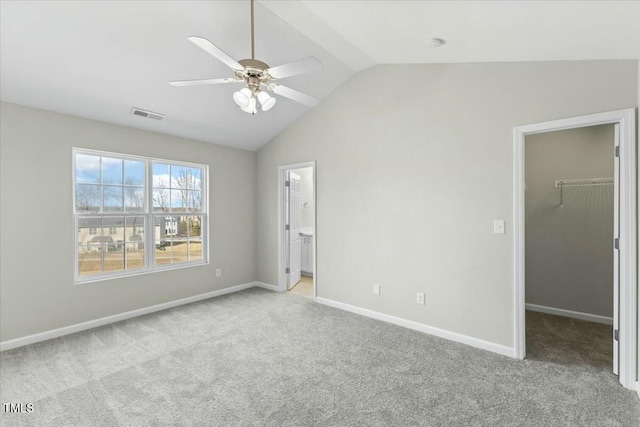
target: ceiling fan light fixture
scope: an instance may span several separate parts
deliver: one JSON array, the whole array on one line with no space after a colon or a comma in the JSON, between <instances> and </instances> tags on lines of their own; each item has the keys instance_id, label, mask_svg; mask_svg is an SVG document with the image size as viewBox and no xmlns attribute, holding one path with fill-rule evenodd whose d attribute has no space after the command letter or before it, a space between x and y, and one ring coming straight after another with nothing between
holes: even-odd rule
<instances>
[{"instance_id":1,"label":"ceiling fan light fixture","mask_svg":"<svg viewBox=\"0 0 640 427\"><path fill-rule=\"evenodd\" d=\"M259 101L261 105L263 111L267 111L271 109L275 104L276 103L276 99L268 94L268 93L261 91L257 94L257 96Z\"/></svg>"},{"instance_id":2,"label":"ceiling fan light fixture","mask_svg":"<svg viewBox=\"0 0 640 427\"><path fill-rule=\"evenodd\" d=\"M250 114L255 115L257 112L256 98L254 96L250 96L249 100L249 104L245 107L241 107L241 110Z\"/></svg>"},{"instance_id":3,"label":"ceiling fan light fixture","mask_svg":"<svg viewBox=\"0 0 640 427\"><path fill-rule=\"evenodd\" d=\"M244 109L249 107L251 102L252 96L251 92L248 88L244 88L239 91L234 92L233 99L237 105Z\"/></svg>"}]
</instances>

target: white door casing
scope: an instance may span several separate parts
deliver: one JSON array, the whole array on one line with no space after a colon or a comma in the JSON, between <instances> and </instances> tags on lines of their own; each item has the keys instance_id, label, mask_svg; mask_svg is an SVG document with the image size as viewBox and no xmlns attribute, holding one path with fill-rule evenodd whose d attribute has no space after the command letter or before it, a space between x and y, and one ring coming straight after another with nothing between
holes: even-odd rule
<instances>
[{"instance_id":1,"label":"white door casing","mask_svg":"<svg viewBox=\"0 0 640 427\"><path fill-rule=\"evenodd\" d=\"M289 212L288 216L289 234L288 238L289 244L289 279L287 289L290 289L298 283L301 279L301 241L300 230L301 214L300 191L300 176L294 172L289 171L287 180L288 184L288 206Z\"/></svg>"},{"instance_id":2,"label":"white door casing","mask_svg":"<svg viewBox=\"0 0 640 427\"><path fill-rule=\"evenodd\" d=\"M620 384L629 389L634 389L637 375L637 314L638 310L637 297L637 236L636 231L637 209L637 173L636 154L635 109L629 109L607 112L515 127L514 135L514 289L514 356L519 359L524 359L526 352L525 333L525 263L524 232L525 228L524 209L524 151L525 135L613 123L616 127L616 139L619 146L619 156L616 160L618 182L616 189L618 195L617 212L618 250L614 252L617 259L617 300L612 301L618 310L614 321L617 321L618 337L617 345L618 349L617 365Z\"/></svg>"},{"instance_id":3,"label":"white door casing","mask_svg":"<svg viewBox=\"0 0 640 427\"><path fill-rule=\"evenodd\" d=\"M615 124L614 149L614 230L613 232L614 242L612 242L613 252L613 319L613 326L612 330L613 338L613 373L619 376L619 342L616 335L619 328L619 289L620 285L619 280L619 254L615 243L620 235L619 224L620 182L619 158L616 154L620 148L619 128L619 124Z\"/></svg>"},{"instance_id":4,"label":"white door casing","mask_svg":"<svg viewBox=\"0 0 640 427\"><path fill-rule=\"evenodd\" d=\"M312 195L313 193L312 205L314 208L312 214L312 235L310 249L310 266L313 273L312 281L313 283L313 299L317 299L318 289L317 256L317 235L316 231L317 215L316 207L317 181L317 167L316 160L298 163L278 166L278 210L277 214L278 222L278 236L277 240L278 252L278 283L277 288L279 292L284 292L287 290L288 276L286 269L289 262L288 250L289 246L289 237L285 228L287 223L288 203L288 194L285 185L289 171L308 167L313 168L312 179Z\"/></svg>"}]
</instances>

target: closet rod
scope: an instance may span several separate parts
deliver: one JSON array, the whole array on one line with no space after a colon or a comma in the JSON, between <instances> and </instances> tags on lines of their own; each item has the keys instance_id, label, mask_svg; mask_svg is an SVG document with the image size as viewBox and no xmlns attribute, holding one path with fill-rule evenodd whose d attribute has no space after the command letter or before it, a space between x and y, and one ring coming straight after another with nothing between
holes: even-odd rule
<instances>
[{"instance_id":1,"label":"closet rod","mask_svg":"<svg viewBox=\"0 0 640 427\"><path fill-rule=\"evenodd\" d=\"M614 178L612 177L610 178L591 178L579 179L557 180L555 182L555 187L560 188L560 206L563 206L563 188L566 187L594 186L614 185Z\"/></svg>"},{"instance_id":2,"label":"closet rod","mask_svg":"<svg viewBox=\"0 0 640 427\"><path fill-rule=\"evenodd\" d=\"M563 187L578 186L587 186L610 185L614 185L614 178L612 177L610 178L591 178L579 179L557 180L555 182L555 186L559 188Z\"/></svg>"}]
</instances>

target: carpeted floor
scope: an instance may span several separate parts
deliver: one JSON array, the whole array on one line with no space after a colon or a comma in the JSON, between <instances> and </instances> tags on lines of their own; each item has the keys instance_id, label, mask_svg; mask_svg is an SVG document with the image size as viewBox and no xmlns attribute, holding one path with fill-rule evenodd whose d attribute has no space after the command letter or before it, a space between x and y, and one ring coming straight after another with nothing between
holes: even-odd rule
<instances>
[{"instance_id":1,"label":"carpeted floor","mask_svg":"<svg viewBox=\"0 0 640 427\"><path fill-rule=\"evenodd\" d=\"M527 359L536 360L570 365L587 366L607 372L612 372L613 349L612 326L542 313L527 311L526 316L527 344Z\"/></svg>"},{"instance_id":2,"label":"carpeted floor","mask_svg":"<svg viewBox=\"0 0 640 427\"><path fill-rule=\"evenodd\" d=\"M637 426L640 419L640 401L635 393L622 388L607 369L587 364L570 365L536 358L519 361L314 303L310 299L258 289L249 290L184 306L0 354L0 401L34 403L34 413L0 414L0 421L7 426L225 426L244 425L293 426L317 425L328 426L410 426Z\"/></svg>"}]
</instances>

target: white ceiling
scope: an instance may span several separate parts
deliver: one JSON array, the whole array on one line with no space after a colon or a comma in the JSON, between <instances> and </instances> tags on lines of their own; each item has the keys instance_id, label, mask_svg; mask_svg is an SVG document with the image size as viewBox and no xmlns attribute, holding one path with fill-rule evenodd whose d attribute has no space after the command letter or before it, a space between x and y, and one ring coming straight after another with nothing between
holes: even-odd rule
<instances>
[{"instance_id":1,"label":"white ceiling","mask_svg":"<svg viewBox=\"0 0 640 427\"><path fill-rule=\"evenodd\" d=\"M230 96L240 86L224 85L179 88L167 85L168 80L232 77L230 69L186 40L189 35L206 37L237 60L249 57L249 1L53 1L28 2L0 1L0 98L6 101L153 131L247 149L256 150L304 114L309 108L280 97L274 109L251 116L239 110ZM607 59L640 59L640 2L620 1L590 1L570 2L548 1L389 1L263 0L256 4L256 57L272 66L313 55L323 63L323 71L283 80L283 84L322 99L357 71L382 63L419 63ZM166 119L160 122L129 115L132 106L166 114ZM433 37L445 38L448 44L438 49L427 48L427 41Z\"/></svg>"}]
</instances>

